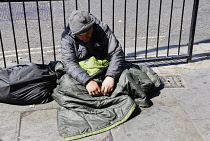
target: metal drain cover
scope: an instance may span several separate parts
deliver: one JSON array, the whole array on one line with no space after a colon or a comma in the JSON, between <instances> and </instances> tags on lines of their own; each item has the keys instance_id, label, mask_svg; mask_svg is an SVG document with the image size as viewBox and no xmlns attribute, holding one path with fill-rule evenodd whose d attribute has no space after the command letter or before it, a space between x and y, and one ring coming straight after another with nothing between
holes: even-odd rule
<instances>
[{"instance_id":1,"label":"metal drain cover","mask_svg":"<svg viewBox=\"0 0 210 141\"><path fill-rule=\"evenodd\" d=\"M12 15L13 20L24 20L24 8L22 3L11 3ZM31 2L29 3L25 3L26 19L29 20L36 20L38 19L37 8L36 3L31 3ZM50 20L50 7L48 3L38 3L39 11L40 20ZM10 13L9 4L7 3L3 3L5 4L0 4L0 21L9 21L11 20Z\"/></svg>"},{"instance_id":2,"label":"metal drain cover","mask_svg":"<svg viewBox=\"0 0 210 141\"><path fill-rule=\"evenodd\" d=\"M175 74L177 75L160 75L160 78L164 86L164 88L186 88L186 86L181 76L182 75Z\"/></svg>"}]
</instances>

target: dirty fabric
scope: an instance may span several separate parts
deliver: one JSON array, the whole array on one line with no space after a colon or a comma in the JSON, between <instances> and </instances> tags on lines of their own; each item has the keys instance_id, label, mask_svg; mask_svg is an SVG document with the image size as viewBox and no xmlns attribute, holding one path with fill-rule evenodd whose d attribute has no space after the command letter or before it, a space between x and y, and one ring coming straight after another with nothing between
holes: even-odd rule
<instances>
[{"instance_id":1,"label":"dirty fabric","mask_svg":"<svg viewBox=\"0 0 210 141\"><path fill-rule=\"evenodd\" d=\"M91 97L85 87L80 83L67 74L61 76L60 74L57 82L57 86L54 90L52 95L53 99L57 101L60 106L58 110L58 129L61 136L68 140L78 139L81 138L106 131L126 121L130 116L134 110L137 105L145 107L149 106L149 100L147 95L153 90L157 90L160 85L160 81L158 75L151 69L145 66L141 66L135 65L130 64L125 66L125 69L122 73L116 86L114 91L107 96ZM63 67L60 63L56 67L56 72L62 73ZM98 83L102 83L102 81L96 77L94 78Z\"/></svg>"}]
</instances>

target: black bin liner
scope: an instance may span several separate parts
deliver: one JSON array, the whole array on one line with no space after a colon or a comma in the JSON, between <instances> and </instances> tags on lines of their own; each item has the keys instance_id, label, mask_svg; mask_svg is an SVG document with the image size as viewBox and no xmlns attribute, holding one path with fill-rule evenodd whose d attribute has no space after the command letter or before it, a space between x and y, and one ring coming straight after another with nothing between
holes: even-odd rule
<instances>
[{"instance_id":1,"label":"black bin liner","mask_svg":"<svg viewBox=\"0 0 210 141\"><path fill-rule=\"evenodd\" d=\"M52 97L51 96L52 92L56 85L56 73L51 70L49 65L45 65L30 63L25 64L13 66L8 68L0 69L0 102L4 103L20 105L37 104L41 104L46 103L52 101Z\"/></svg>"}]
</instances>

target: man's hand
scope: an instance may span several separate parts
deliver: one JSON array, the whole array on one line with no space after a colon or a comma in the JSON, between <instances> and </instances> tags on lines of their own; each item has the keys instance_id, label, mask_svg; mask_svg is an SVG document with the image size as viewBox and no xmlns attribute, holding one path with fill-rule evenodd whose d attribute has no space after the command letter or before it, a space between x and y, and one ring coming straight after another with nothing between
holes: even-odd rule
<instances>
[{"instance_id":1,"label":"man's hand","mask_svg":"<svg viewBox=\"0 0 210 141\"><path fill-rule=\"evenodd\" d=\"M98 96L102 94L101 92L101 88L99 87L98 83L92 80L90 81L86 84L86 89L88 90L89 94L89 95L94 96Z\"/></svg>"},{"instance_id":2,"label":"man's hand","mask_svg":"<svg viewBox=\"0 0 210 141\"><path fill-rule=\"evenodd\" d=\"M114 88L114 79L112 77L108 76L107 76L102 83L101 92L103 95L107 95L108 92L112 92Z\"/></svg>"}]
</instances>

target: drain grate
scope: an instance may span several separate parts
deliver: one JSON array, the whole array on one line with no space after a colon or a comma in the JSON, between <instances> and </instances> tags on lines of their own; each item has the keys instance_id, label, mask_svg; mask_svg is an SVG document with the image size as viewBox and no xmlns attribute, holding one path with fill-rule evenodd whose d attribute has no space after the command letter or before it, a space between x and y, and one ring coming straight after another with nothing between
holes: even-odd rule
<instances>
[{"instance_id":1,"label":"drain grate","mask_svg":"<svg viewBox=\"0 0 210 141\"><path fill-rule=\"evenodd\" d=\"M164 86L164 88L186 88L186 86L181 76L182 75L160 75L160 78Z\"/></svg>"},{"instance_id":2,"label":"drain grate","mask_svg":"<svg viewBox=\"0 0 210 141\"><path fill-rule=\"evenodd\" d=\"M14 21L17 20L24 20L24 11L23 4L21 3L11 3L12 13L12 17ZM26 18L28 20L36 20L38 19L37 8L36 3L27 3L25 4ZM39 3L39 12L40 20L50 20L50 10L49 3ZM9 4L7 3L3 4L0 4L0 21L10 21L11 19L10 15Z\"/></svg>"}]
</instances>

